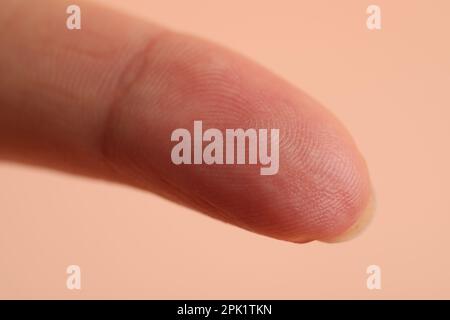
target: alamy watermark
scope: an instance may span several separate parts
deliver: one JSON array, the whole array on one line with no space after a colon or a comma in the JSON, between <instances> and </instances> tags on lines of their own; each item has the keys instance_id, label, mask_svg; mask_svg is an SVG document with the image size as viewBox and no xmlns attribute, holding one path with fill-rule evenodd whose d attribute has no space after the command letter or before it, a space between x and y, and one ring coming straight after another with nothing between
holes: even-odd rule
<instances>
[{"instance_id":1,"label":"alamy watermark","mask_svg":"<svg viewBox=\"0 0 450 320\"><path fill-rule=\"evenodd\" d=\"M171 135L171 141L179 142L173 148L171 152L171 159L174 164L178 165L185 164L189 165L193 164L197 165L202 164L212 165L213 164L221 165L244 164L261 164L260 175L274 175L278 173L279 167L279 129L270 129L270 140L269 138L269 129L226 129L224 133L218 129L210 128L203 132L203 125L202 121L194 121L193 130L193 136L188 129L180 128L173 131ZM204 148L204 142L208 143ZM269 152L269 143L270 145L270 155Z\"/></svg>"},{"instance_id":2,"label":"alamy watermark","mask_svg":"<svg viewBox=\"0 0 450 320\"><path fill-rule=\"evenodd\" d=\"M372 290L381 290L381 270L380 266L376 265L371 265L367 267L366 272L369 276L367 278L366 283L367 289Z\"/></svg>"},{"instance_id":3,"label":"alamy watermark","mask_svg":"<svg viewBox=\"0 0 450 320\"><path fill-rule=\"evenodd\" d=\"M66 269L66 274L67 272L68 276L66 280L66 285L67 289L72 290L81 290L81 270L80 266L76 265L69 265Z\"/></svg>"}]
</instances>

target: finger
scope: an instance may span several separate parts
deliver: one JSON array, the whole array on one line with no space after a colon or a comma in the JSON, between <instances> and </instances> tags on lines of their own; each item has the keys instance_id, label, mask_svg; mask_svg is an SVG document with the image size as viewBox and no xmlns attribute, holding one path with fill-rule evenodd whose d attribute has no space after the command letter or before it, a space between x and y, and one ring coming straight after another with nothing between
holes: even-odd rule
<instances>
[{"instance_id":1,"label":"finger","mask_svg":"<svg viewBox=\"0 0 450 320\"><path fill-rule=\"evenodd\" d=\"M130 184L150 191L224 221L254 232L280 239L296 242L342 238L344 234L360 229L372 198L366 165L349 134L330 113L305 94L261 67L234 53L203 40L176 33L88 2L79 2L82 12L82 29L69 31L65 26L67 1L41 0L41 5L30 7L26 1L7 0L2 3L0 40L3 48L0 53L0 158L42 165ZM215 128L222 132L228 129L279 129L279 168L275 175L260 175L260 165L216 164L175 165L170 156L175 143L171 138L172 131L186 127L192 134L195 119L202 121L203 129Z\"/></svg>"}]
</instances>

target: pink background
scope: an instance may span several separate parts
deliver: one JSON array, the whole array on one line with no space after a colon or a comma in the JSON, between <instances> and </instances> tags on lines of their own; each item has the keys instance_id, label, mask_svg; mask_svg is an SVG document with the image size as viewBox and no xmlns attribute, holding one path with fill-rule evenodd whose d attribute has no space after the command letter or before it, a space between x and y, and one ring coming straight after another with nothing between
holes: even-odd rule
<instances>
[{"instance_id":1,"label":"pink background","mask_svg":"<svg viewBox=\"0 0 450 320\"><path fill-rule=\"evenodd\" d=\"M146 193L131 188L8 163L0 163L0 298L377 298L450 298L450 93L450 18L450 2L446 0L347 1L175 0L113 0L105 1L175 29L203 36L232 48L254 59L308 92L332 110L350 130L367 160L376 193L378 207L374 221L365 233L351 242L332 245L321 243L298 245L262 237L216 221ZM371 4L380 5L382 12L382 31L369 31L366 27L366 7ZM80 265L82 273L82 290L69 291L66 287L66 267L71 264ZM382 290L366 289L366 267L372 264L380 265L382 272Z\"/></svg>"}]
</instances>

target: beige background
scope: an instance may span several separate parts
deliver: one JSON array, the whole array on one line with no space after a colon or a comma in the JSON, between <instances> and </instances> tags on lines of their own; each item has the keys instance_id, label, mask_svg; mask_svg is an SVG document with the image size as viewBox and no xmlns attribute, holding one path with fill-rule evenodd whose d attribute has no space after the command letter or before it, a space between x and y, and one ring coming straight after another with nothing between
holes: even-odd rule
<instances>
[{"instance_id":1,"label":"beige background","mask_svg":"<svg viewBox=\"0 0 450 320\"><path fill-rule=\"evenodd\" d=\"M297 245L265 238L221 223L138 190L63 174L0 162L0 298L450 298L450 42L450 2L446 0L346 1L176 0L110 0L116 5L136 12L162 24L209 38L250 56L305 90L329 107L349 128L368 162L377 197L378 210L374 221L366 233L351 242L332 245L320 243ZM71 264L81 265L82 273L82 291L70 291L65 287L66 267ZM382 11L382 31L368 31L365 25L368 4L380 4ZM382 269L382 291L369 291L366 287L366 266L377 263Z\"/></svg>"}]
</instances>

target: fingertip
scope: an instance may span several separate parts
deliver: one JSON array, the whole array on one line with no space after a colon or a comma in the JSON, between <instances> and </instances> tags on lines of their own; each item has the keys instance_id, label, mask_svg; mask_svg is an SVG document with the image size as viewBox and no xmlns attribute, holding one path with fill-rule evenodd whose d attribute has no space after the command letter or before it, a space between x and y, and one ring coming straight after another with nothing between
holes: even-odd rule
<instances>
[{"instance_id":1,"label":"fingertip","mask_svg":"<svg viewBox=\"0 0 450 320\"><path fill-rule=\"evenodd\" d=\"M366 230L371 223L373 219L376 209L376 199L374 193L373 188L371 188L371 192L365 208L360 214L358 219L346 230L342 233L336 236L328 238L323 239L319 239L320 242L331 243L337 243L346 242L358 237Z\"/></svg>"}]
</instances>

